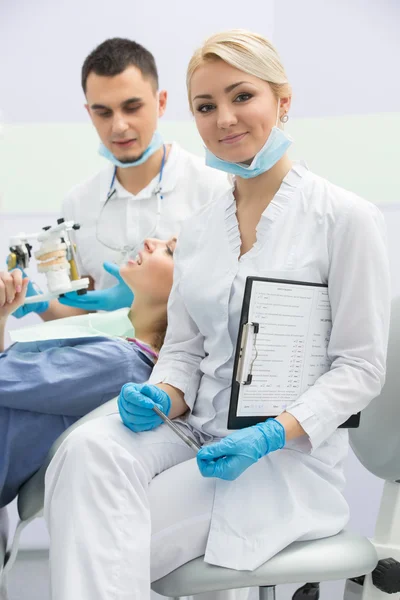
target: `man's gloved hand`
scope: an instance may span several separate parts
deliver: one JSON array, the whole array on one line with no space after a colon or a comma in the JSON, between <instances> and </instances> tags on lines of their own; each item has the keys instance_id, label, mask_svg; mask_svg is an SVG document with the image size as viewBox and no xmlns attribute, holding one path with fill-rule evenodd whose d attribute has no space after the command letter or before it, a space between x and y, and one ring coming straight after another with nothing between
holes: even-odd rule
<instances>
[{"instance_id":1,"label":"man's gloved hand","mask_svg":"<svg viewBox=\"0 0 400 600\"><path fill-rule=\"evenodd\" d=\"M17 318L21 318L26 315L33 312L39 314L45 312L49 307L49 301L44 301L36 303L29 304L25 304L21 306L15 311L11 315ZM27 290L26 297L29 297L41 294L42 292L38 286L33 282L29 280ZM23 278L29 278L25 272L21 267L16 267L21 271Z\"/></svg>"},{"instance_id":2,"label":"man's gloved hand","mask_svg":"<svg viewBox=\"0 0 400 600\"><path fill-rule=\"evenodd\" d=\"M155 428L162 424L162 420L152 408L156 405L165 415L169 414L171 407L171 402L170 398L166 392L154 385L129 383L123 386L118 398L118 406L121 418L124 424L130 429L135 432L150 430Z\"/></svg>"},{"instance_id":3,"label":"man's gloved hand","mask_svg":"<svg viewBox=\"0 0 400 600\"><path fill-rule=\"evenodd\" d=\"M130 307L134 297L133 293L123 280L119 272L119 268L115 263L105 262L103 264L104 269L118 280L117 284L110 288L101 290L89 291L85 294L80 295L75 292L70 292L59 298L59 302L64 305L82 309L89 311L99 311L97 310L110 311Z\"/></svg>"},{"instance_id":4,"label":"man's gloved hand","mask_svg":"<svg viewBox=\"0 0 400 600\"><path fill-rule=\"evenodd\" d=\"M282 424L275 419L269 419L265 422L234 432L218 442L202 447L197 454L197 461L200 472L205 477L216 477L230 481L236 479L250 466L269 453L282 448L285 444L285 430Z\"/></svg>"}]
</instances>

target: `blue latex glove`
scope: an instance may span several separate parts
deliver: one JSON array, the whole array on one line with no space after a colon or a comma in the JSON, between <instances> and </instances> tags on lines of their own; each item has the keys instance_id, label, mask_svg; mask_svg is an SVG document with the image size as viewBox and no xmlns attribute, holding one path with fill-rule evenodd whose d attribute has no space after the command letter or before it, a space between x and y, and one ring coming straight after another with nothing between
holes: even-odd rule
<instances>
[{"instance_id":1,"label":"blue latex glove","mask_svg":"<svg viewBox=\"0 0 400 600\"><path fill-rule=\"evenodd\" d=\"M155 428L162 424L162 420L152 408L156 405L165 415L169 414L171 407L171 401L167 393L156 386L147 384L142 384L128 383L123 386L118 398L118 406L121 418L124 424L130 429L135 432L150 430Z\"/></svg>"},{"instance_id":2,"label":"blue latex glove","mask_svg":"<svg viewBox=\"0 0 400 600\"><path fill-rule=\"evenodd\" d=\"M96 311L100 310L107 311L111 311L131 306L134 297L133 293L121 277L119 272L119 268L115 263L105 262L103 264L104 269L118 280L117 284L110 288L101 290L89 291L83 295L78 295L77 292L70 292L59 298L61 304L90 311Z\"/></svg>"},{"instance_id":3,"label":"blue latex glove","mask_svg":"<svg viewBox=\"0 0 400 600\"><path fill-rule=\"evenodd\" d=\"M275 419L268 419L267 421L235 432L227 436L219 442L202 447L197 456L197 461L200 472L205 477L216 477L230 481L236 479L250 466L269 453L282 448L285 444L285 430L282 424Z\"/></svg>"},{"instance_id":4,"label":"blue latex glove","mask_svg":"<svg viewBox=\"0 0 400 600\"><path fill-rule=\"evenodd\" d=\"M26 315L33 312L39 314L45 312L49 307L48 301L22 305L16 310L11 315L17 318L21 318ZM33 282L29 280L27 290L26 297L34 296L42 293L39 287ZM21 271L24 278L28 278L28 276L22 268L16 267Z\"/></svg>"}]
</instances>

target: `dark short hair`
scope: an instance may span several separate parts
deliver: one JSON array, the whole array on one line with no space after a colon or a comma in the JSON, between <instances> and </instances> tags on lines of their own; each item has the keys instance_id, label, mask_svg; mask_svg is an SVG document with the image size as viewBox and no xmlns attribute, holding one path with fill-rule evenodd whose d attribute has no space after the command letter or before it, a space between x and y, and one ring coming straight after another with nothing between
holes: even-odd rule
<instances>
[{"instance_id":1,"label":"dark short hair","mask_svg":"<svg viewBox=\"0 0 400 600\"><path fill-rule=\"evenodd\" d=\"M106 40L98 46L88 55L83 64L81 78L82 88L86 95L87 80L90 73L94 73L101 76L114 76L121 73L130 66L135 66L140 70L143 76L153 79L155 85L155 89L158 89L158 74L157 69L153 55L145 48L141 45L131 40L122 38L112 38Z\"/></svg>"}]
</instances>

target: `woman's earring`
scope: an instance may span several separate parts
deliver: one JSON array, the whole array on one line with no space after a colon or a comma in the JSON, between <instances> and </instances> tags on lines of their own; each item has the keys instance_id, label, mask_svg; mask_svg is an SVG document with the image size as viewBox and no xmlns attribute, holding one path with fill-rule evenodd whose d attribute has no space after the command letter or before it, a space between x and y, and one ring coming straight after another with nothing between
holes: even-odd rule
<instances>
[{"instance_id":1,"label":"woman's earring","mask_svg":"<svg viewBox=\"0 0 400 600\"><path fill-rule=\"evenodd\" d=\"M280 117L280 121L283 123L287 123L289 119L289 117L287 113L286 113Z\"/></svg>"}]
</instances>

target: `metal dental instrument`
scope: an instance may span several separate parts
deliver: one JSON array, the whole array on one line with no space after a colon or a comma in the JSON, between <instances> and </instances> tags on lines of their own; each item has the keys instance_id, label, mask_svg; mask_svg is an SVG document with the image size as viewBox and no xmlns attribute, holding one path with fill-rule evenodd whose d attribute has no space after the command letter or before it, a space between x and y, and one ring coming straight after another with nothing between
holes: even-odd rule
<instances>
[{"instance_id":1,"label":"metal dental instrument","mask_svg":"<svg viewBox=\"0 0 400 600\"><path fill-rule=\"evenodd\" d=\"M201 449L201 446L195 441L182 432L180 428L172 421L156 406L154 406L153 409L168 426L196 453Z\"/></svg>"}]
</instances>

